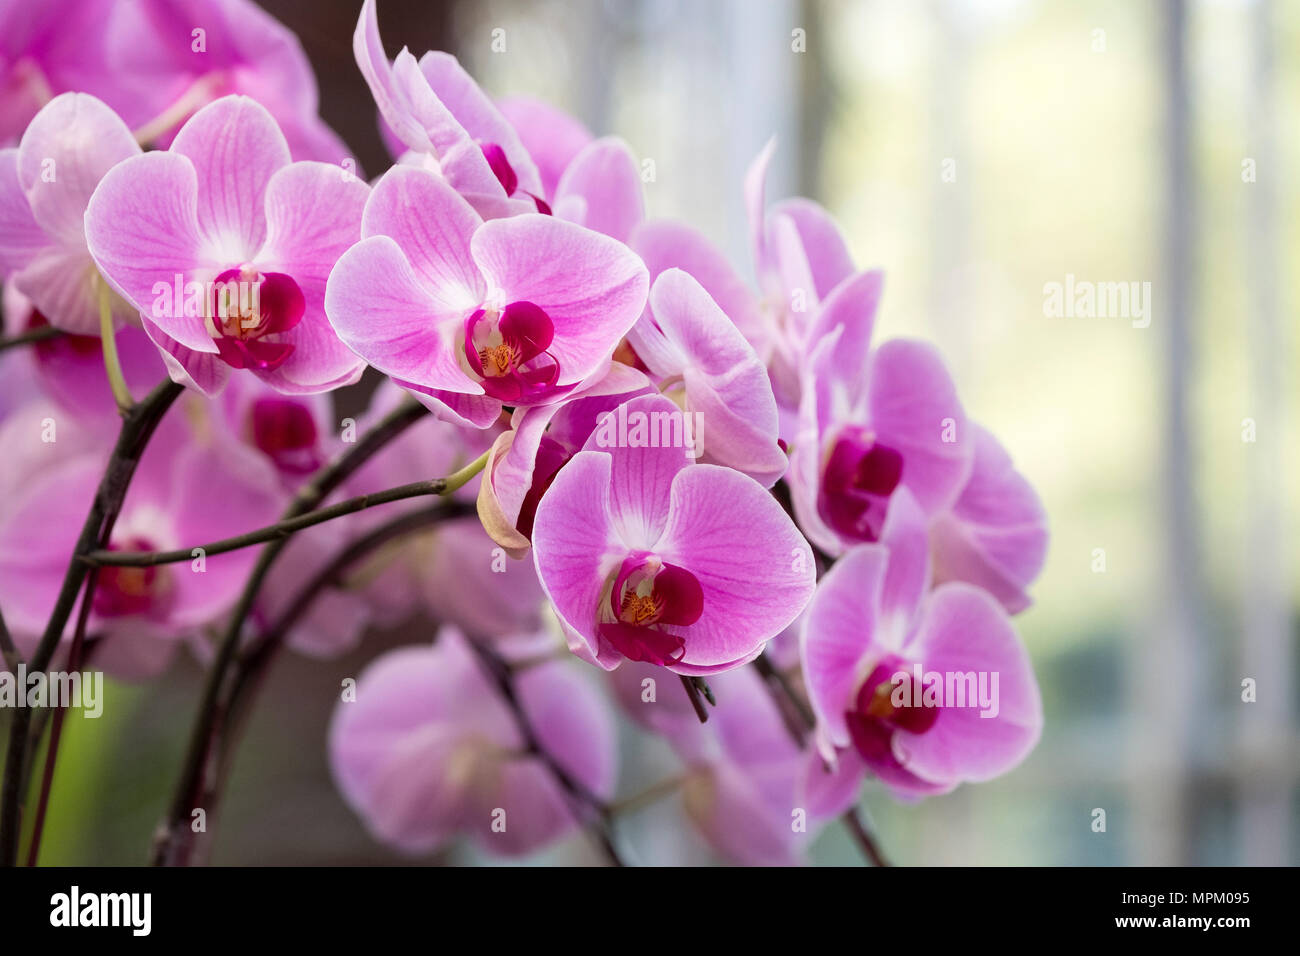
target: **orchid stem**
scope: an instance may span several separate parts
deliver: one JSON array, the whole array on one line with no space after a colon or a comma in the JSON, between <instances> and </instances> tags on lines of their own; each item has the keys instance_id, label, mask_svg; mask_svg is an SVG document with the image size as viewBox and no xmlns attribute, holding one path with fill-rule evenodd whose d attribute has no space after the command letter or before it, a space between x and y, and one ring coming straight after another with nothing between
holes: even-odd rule
<instances>
[{"instance_id":1,"label":"orchid stem","mask_svg":"<svg viewBox=\"0 0 1300 956\"><path fill-rule=\"evenodd\" d=\"M154 865L184 865L192 850L193 834L189 826L190 815L204 790L220 718L219 705L237 655L245 621L251 613L262 586L290 538L281 536L265 544L232 612L208 675L179 779L167 814L158 831L152 855ZM281 520L292 520L315 509L380 450L428 413L424 407L412 400L404 403L375 425L355 445L322 469L300 489ZM473 476L468 467L446 478L448 495Z\"/></svg>"},{"instance_id":2,"label":"orchid stem","mask_svg":"<svg viewBox=\"0 0 1300 956\"><path fill-rule=\"evenodd\" d=\"M753 664L768 686L788 731L801 748L816 724L816 718L807 704L798 694L787 676L772 664L765 654L760 654ZM841 816L842 820L864 853L874 866L889 866L869 828L856 807L852 807Z\"/></svg>"},{"instance_id":3,"label":"orchid stem","mask_svg":"<svg viewBox=\"0 0 1300 956\"><path fill-rule=\"evenodd\" d=\"M683 675L679 675L682 684L686 692L697 717L701 723L706 723L708 719L708 713L699 687L693 678Z\"/></svg>"},{"instance_id":4,"label":"orchid stem","mask_svg":"<svg viewBox=\"0 0 1300 956\"><path fill-rule=\"evenodd\" d=\"M380 505L421 496L444 496L452 492L447 478L415 482L379 492L357 496L323 508L240 535L190 547L167 551L140 552L97 550L82 557L83 561L93 566L149 567L191 560L201 554L206 557L229 552L274 540L286 538L301 530ZM480 458L476 463L481 468L486 458Z\"/></svg>"},{"instance_id":5,"label":"orchid stem","mask_svg":"<svg viewBox=\"0 0 1300 956\"><path fill-rule=\"evenodd\" d=\"M37 343L61 337L66 334L59 328L47 325L43 325L10 337L0 338L0 352L13 348Z\"/></svg>"},{"instance_id":6,"label":"orchid stem","mask_svg":"<svg viewBox=\"0 0 1300 956\"><path fill-rule=\"evenodd\" d=\"M49 741L46 749L45 762L28 849L27 866L32 868L37 865L46 815L51 794L57 757L62 737L62 730L67 708L51 703L54 707ZM83 661L83 653L85 646L85 634L97 584L99 569L95 568L88 574L81 604L78 611L73 640L66 667L70 673L80 672ZM111 533L111 524L107 521L105 529L100 539L105 541ZM38 727L38 738L43 729Z\"/></svg>"},{"instance_id":7,"label":"orchid stem","mask_svg":"<svg viewBox=\"0 0 1300 956\"><path fill-rule=\"evenodd\" d=\"M134 400L126 383L118 355L112 313L112 291L101 278L98 283L100 322L100 332L105 370L112 393L120 413L125 416L134 404Z\"/></svg>"},{"instance_id":8,"label":"orchid stem","mask_svg":"<svg viewBox=\"0 0 1300 956\"><path fill-rule=\"evenodd\" d=\"M890 865L880 849L870 829L862 817L857 807L853 807L844 813L842 818L861 849L874 865L878 867L886 867Z\"/></svg>"},{"instance_id":9,"label":"orchid stem","mask_svg":"<svg viewBox=\"0 0 1300 956\"><path fill-rule=\"evenodd\" d=\"M88 512L45 629L29 663L29 672L44 672L51 662L90 569L78 558L100 546L102 537L124 500L137 466L158 424L182 390L181 386L166 380L126 413L119 436ZM0 788L0 865L16 865L25 789L23 785L33 708L16 708L11 724L2 784Z\"/></svg>"},{"instance_id":10,"label":"orchid stem","mask_svg":"<svg viewBox=\"0 0 1300 956\"><path fill-rule=\"evenodd\" d=\"M620 867L626 865L614 843L611 829L612 809L565 768L541 743L538 735L519 697L509 663L485 643L469 638L468 643L483 669L494 682L514 717L527 752L545 764L561 787L569 796L574 807L575 819L582 820L584 805L595 814L595 820L591 822L593 834L612 865Z\"/></svg>"},{"instance_id":11,"label":"orchid stem","mask_svg":"<svg viewBox=\"0 0 1300 956\"><path fill-rule=\"evenodd\" d=\"M427 530L445 521L476 514L475 506L455 501L440 502L396 516L343 547L296 595L282 612L238 658L224 698L218 705L219 715L216 738L212 748L216 755L214 772L206 783L199 802L208 812L208 826L211 833L242 728L251 710L255 693L265 679L276 654L288 639L290 633L326 589L341 582L350 570L391 541Z\"/></svg>"}]
</instances>

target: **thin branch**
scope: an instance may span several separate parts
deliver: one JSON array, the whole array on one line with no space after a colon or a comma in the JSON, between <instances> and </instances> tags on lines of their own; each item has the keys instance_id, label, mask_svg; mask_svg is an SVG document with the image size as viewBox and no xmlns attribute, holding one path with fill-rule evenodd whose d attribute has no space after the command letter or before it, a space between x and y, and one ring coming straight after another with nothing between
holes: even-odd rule
<instances>
[{"instance_id":1,"label":"thin branch","mask_svg":"<svg viewBox=\"0 0 1300 956\"><path fill-rule=\"evenodd\" d=\"M766 654L760 654L752 664L766 683L792 737L801 748L817 722L811 709L797 692L787 677L768 660ZM843 821L871 862L877 866L889 866L856 807L852 807L841 816Z\"/></svg>"},{"instance_id":2,"label":"thin branch","mask_svg":"<svg viewBox=\"0 0 1300 956\"><path fill-rule=\"evenodd\" d=\"M196 546L168 551L136 552L97 550L81 558L86 563L97 566L147 567L192 560L198 552L210 556L237 550L258 544L289 537L300 530L383 504L423 496L441 496L448 493L448 479L440 478L410 483L380 492L360 495L326 507L243 534Z\"/></svg>"},{"instance_id":3,"label":"thin branch","mask_svg":"<svg viewBox=\"0 0 1300 956\"><path fill-rule=\"evenodd\" d=\"M753 662L755 668L772 691L783 721L792 738L801 746L805 743L809 732L815 725L815 717L796 692L785 676L771 662L765 654L761 654Z\"/></svg>"},{"instance_id":4,"label":"thin branch","mask_svg":"<svg viewBox=\"0 0 1300 956\"><path fill-rule=\"evenodd\" d=\"M851 808L843 814L842 819L860 847L873 864L878 867L886 867L890 865L884 856L866 823L862 818L857 806Z\"/></svg>"},{"instance_id":5,"label":"thin branch","mask_svg":"<svg viewBox=\"0 0 1300 956\"><path fill-rule=\"evenodd\" d=\"M45 820L52 788L54 772L62 736L62 730L67 707L53 705L53 715L49 742L46 749L45 763L29 845L26 865L33 868L37 865ZM82 665L85 634L100 570L96 568L91 570L87 577L86 587L79 607L72 645L69 652L67 667L69 673L77 673ZM105 529L101 536L101 542L111 535L113 521L106 521ZM43 729L37 728L37 740Z\"/></svg>"},{"instance_id":6,"label":"thin branch","mask_svg":"<svg viewBox=\"0 0 1300 956\"><path fill-rule=\"evenodd\" d=\"M54 326L45 325L34 328L13 336L0 338L0 352L13 348L29 345L61 337L68 333Z\"/></svg>"},{"instance_id":7,"label":"thin branch","mask_svg":"<svg viewBox=\"0 0 1300 956\"><path fill-rule=\"evenodd\" d=\"M53 715L50 738L46 751L45 764L29 846L27 866L34 867L37 863L66 712L65 707L55 707ZM106 283L100 281L101 332L105 367L121 415L129 415L135 407L123 376L117 353L111 313L111 294ZM68 672L77 672L81 667L88 623L99 579L99 568L92 568L87 575L67 664ZM105 549L110 542L124 502L125 494L108 503L98 539L98 549Z\"/></svg>"},{"instance_id":8,"label":"thin branch","mask_svg":"<svg viewBox=\"0 0 1300 956\"><path fill-rule=\"evenodd\" d=\"M686 692L697 717L702 724L708 721L708 712L701 694L701 691L694 678L683 675L679 675L682 684Z\"/></svg>"},{"instance_id":9,"label":"thin branch","mask_svg":"<svg viewBox=\"0 0 1300 956\"><path fill-rule=\"evenodd\" d=\"M54 655L89 570L78 558L98 546L105 521L119 509L150 438L167 410L184 389L167 379L125 414L117 442L111 455L73 552L47 625L29 663L29 671L46 671ZM32 708L17 708L11 725L3 781L0 791L0 865L16 865L17 859L23 800L22 780L28 747Z\"/></svg>"},{"instance_id":10,"label":"thin branch","mask_svg":"<svg viewBox=\"0 0 1300 956\"><path fill-rule=\"evenodd\" d=\"M231 711L245 693L245 689L266 670L274 653L282 647L289 633L325 589L339 582L351 568L389 542L429 528L445 521L477 514L474 505L449 500L398 516L348 544L310 580L257 640L239 655L227 700L227 712Z\"/></svg>"},{"instance_id":11,"label":"thin branch","mask_svg":"<svg viewBox=\"0 0 1300 956\"><path fill-rule=\"evenodd\" d=\"M51 713L59 713L57 708L47 708L38 708L33 715L31 731L29 735L31 741L36 745L43 738L46 728L51 724ZM102 642L102 638L95 635L88 635L84 644L80 665L83 669L89 664ZM34 750L29 752L24 771L22 786L23 793L27 791L31 784L34 759L38 754Z\"/></svg>"},{"instance_id":12,"label":"thin branch","mask_svg":"<svg viewBox=\"0 0 1300 956\"><path fill-rule=\"evenodd\" d=\"M280 614L252 645L239 654L227 692L219 703L212 748L216 754L216 764L196 804L207 810L209 835L213 830L216 814L237 746L257 692L266 679L273 661L293 629L324 590L340 583L353 567L390 542L428 529L442 522L476 514L475 505L448 500L397 516L346 545L305 584Z\"/></svg>"},{"instance_id":13,"label":"thin branch","mask_svg":"<svg viewBox=\"0 0 1300 956\"><path fill-rule=\"evenodd\" d=\"M203 792L219 718L218 707L233 665L246 620L272 567L290 539L278 538L265 545L230 616L207 679L176 788L168 812L157 833L152 859L155 866L184 863L193 842L188 819L198 797ZM365 434L358 443L317 473L298 493L281 520L290 520L315 509L337 488L385 446L426 414L425 408L412 399L390 413Z\"/></svg>"},{"instance_id":14,"label":"thin branch","mask_svg":"<svg viewBox=\"0 0 1300 956\"><path fill-rule=\"evenodd\" d=\"M584 815L584 806L595 813L596 818L591 824L591 831L612 864L620 867L625 865L614 843L611 830L612 814L610 807L563 767L543 746L519 698L510 664L483 642L471 639L467 641L483 668L495 683L515 719L527 751L543 762L570 797L577 819L581 820Z\"/></svg>"}]
</instances>

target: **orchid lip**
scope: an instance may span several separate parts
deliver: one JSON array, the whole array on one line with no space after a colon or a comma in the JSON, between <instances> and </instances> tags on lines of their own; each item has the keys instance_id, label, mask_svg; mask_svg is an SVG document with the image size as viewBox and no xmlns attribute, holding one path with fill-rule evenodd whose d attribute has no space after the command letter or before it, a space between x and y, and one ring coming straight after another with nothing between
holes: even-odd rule
<instances>
[{"instance_id":1,"label":"orchid lip","mask_svg":"<svg viewBox=\"0 0 1300 956\"><path fill-rule=\"evenodd\" d=\"M896 693L905 701L912 701L919 697L912 685L914 679L898 657L890 657L877 665L862 683L854 700L852 709L846 712L846 721L854 746L865 759L893 761L892 740L894 733L901 730L914 734L923 734L930 730L939 718L941 707L906 703L900 706L894 700Z\"/></svg>"},{"instance_id":2,"label":"orchid lip","mask_svg":"<svg viewBox=\"0 0 1300 956\"><path fill-rule=\"evenodd\" d=\"M291 330L303 319L306 303L301 289L291 276L273 272L261 273L253 266L246 265L222 272L214 281L208 325L219 355L228 364L237 369L251 368L261 371L272 371L284 364L296 347L291 343L267 339Z\"/></svg>"},{"instance_id":3,"label":"orchid lip","mask_svg":"<svg viewBox=\"0 0 1300 956\"><path fill-rule=\"evenodd\" d=\"M549 350L554 336L554 325L545 311L533 303L521 301L508 304L499 312L479 308L464 322L464 368L484 389L485 393L506 403L532 401L554 389L560 376L560 363Z\"/></svg>"},{"instance_id":4,"label":"orchid lip","mask_svg":"<svg viewBox=\"0 0 1300 956\"><path fill-rule=\"evenodd\" d=\"M600 622L600 633L628 659L665 665L681 662L685 652L685 640L680 635L664 630L663 626L684 627L695 623L703 613L704 597L699 581L688 569L665 562L655 554L639 551L629 554L623 561L611 584L607 617L613 619Z\"/></svg>"},{"instance_id":5,"label":"orchid lip","mask_svg":"<svg viewBox=\"0 0 1300 956\"><path fill-rule=\"evenodd\" d=\"M518 178L503 149L499 144L488 142L480 142L479 146L493 173L502 187L507 197L512 197L518 192L532 200L538 212L545 215L552 215L552 209L544 199L525 190L518 190Z\"/></svg>"},{"instance_id":6,"label":"orchid lip","mask_svg":"<svg viewBox=\"0 0 1300 956\"><path fill-rule=\"evenodd\" d=\"M170 591L170 571L166 566L148 567L109 566L100 569L98 583L93 600L93 608L97 615L107 618L144 614L154 610L159 601L166 599ZM124 542L110 544L109 551L155 551L154 543L141 537L132 537Z\"/></svg>"},{"instance_id":7,"label":"orchid lip","mask_svg":"<svg viewBox=\"0 0 1300 956\"><path fill-rule=\"evenodd\" d=\"M311 413L302 403L285 398L267 396L258 398L253 404L249 417L249 426L253 443L256 447L274 461L277 466L291 473L307 473L315 470L321 463L317 451L318 431Z\"/></svg>"},{"instance_id":8,"label":"orchid lip","mask_svg":"<svg viewBox=\"0 0 1300 956\"><path fill-rule=\"evenodd\" d=\"M871 541L879 540L890 496L901 481L904 469L904 457L892 447L879 443L871 430L855 427L842 429L832 443L823 468L818 508L824 521L840 535L854 540Z\"/></svg>"}]
</instances>

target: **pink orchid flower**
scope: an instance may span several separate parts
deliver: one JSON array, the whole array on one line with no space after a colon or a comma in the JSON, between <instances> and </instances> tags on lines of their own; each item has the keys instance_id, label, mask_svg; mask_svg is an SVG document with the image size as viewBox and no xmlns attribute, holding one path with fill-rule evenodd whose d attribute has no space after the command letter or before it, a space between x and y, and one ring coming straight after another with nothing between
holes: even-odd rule
<instances>
[{"instance_id":1,"label":"pink orchid flower","mask_svg":"<svg viewBox=\"0 0 1300 956\"><path fill-rule=\"evenodd\" d=\"M325 391L357 380L365 366L334 335L324 314L325 282L339 255L360 237L361 214L369 188L344 170L317 162L291 162L287 142L269 112L247 97L226 97L203 108L184 125L167 152L151 152L118 164L103 178L86 211L86 235L92 256L110 285L141 314L141 322L162 351L173 379L213 395L226 385L231 369L246 369L279 391L291 394Z\"/></svg>"},{"instance_id":2,"label":"pink orchid flower","mask_svg":"<svg viewBox=\"0 0 1300 956\"><path fill-rule=\"evenodd\" d=\"M699 282L680 269L669 269L656 279L649 298L650 321L640 321L629 334L629 343L669 396L680 392L684 411L696 416L703 436L702 447L706 460L738 469L768 487L784 475L789 461L777 441L778 410L765 367L753 349Z\"/></svg>"},{"instance_id":3,"label":"pink orchid flower","mask_svg":"<svg viewBox=\"0 0 1300 956\"><path fill-rule=\"evenodd\" d=\"M566 112L535 98L522 95L500 97L496 102L497 108L515 130L523 146L537 167L542 188L542 198L549 203L553 202L561 176L574 159L594 138L588 129L578 120Z\"/></svg>"},{"instance_id":4,"label":"pink orchid flower","mask_svg":"<svg viewBox=\"0 0 1300 956\"><path fill-rule=\"evenodd\" d=\"M433 647L408 647L386 653L370 665L357 683L355 701L338 704L328 738L333 775L345 799L378 839L407 853L428 853L464 833L479 849L496 856L517 856L532 852L573 833L579 821L574 803L540 759L524 752L524 739L513 714L459 632L444 627ZM544 749L587 790L603 800L613 793L616 770L616 734L609 712L593 683L563 660L529 666L518 675L519 699Z\"/></svg>"},{"instance_id":5,"label":"pink orchid flower","mask_svg":"<svg viewBox=\"0 0 1300 956\"><path fill-rule=\"evenodd\" d=\"M987 592L957 581L927 591L930 569L925 517L906 490L896 495L880 542L851 549L823 578L808 611L802 646L804 678L826 754L845 763L844 772L860 776L869 770L901 798L948 792L963 782L986 781L1010 770L1026 756L1038 740L1043 720L1041 700L1029 658L1004 610Z\"/></svg>"},{"instance_id":6,"label":"pink orchid flower","mask_svg":"<svg viewBox=\"0 0 1300 956\"><path fill-rule=\"evenodd\" d=\"M613 418L632 423L611 447L604 427L558 473L538 505L532 540L537 573L565 628L572 651L609 671L624 659L648 661L687 675L715 673L748 662L804 608L814 588L815 571L810 549L779 505L758 483L736 471L715 465L693 464L685 449L662 438L682 411L663 396L645 396L626 403ZM655 428L658 438L637 438L637 423Z\"/></svg>"},{"instance_id":7,"label":"pink orchid flower","mask_svg":"<svg viewBox=\"0 0 1300 956\"><path fill-rule=\"evenodd\" d=\"M37 5L26 0L0 0L0 145L15 141L40 109L59 93L76 90L88 93L119 107L129 100L122 75L108 66L108 50L102 25L107 6L95 0L47 0Z\"/></svg>"},{"instance_id":8,"label":"pink orchid flower","mask_svg":"<svg viewBox=\"0 0 1300 956\"><path fill-rule=\"evenodd\" d=\"M318 117L318 87L309 60L295 34L251 0L137 0L113 5L105 30L108 69L124 86L121 109L132 125L147 131L154 146L168 147L180 125L200 108L227 95L247 95L268 109L285 135L292 158L338 164L351 156L346 144Z\"/></svg>"},{"instance_id":9,"label":"pink orchid flower","mask_svg":"<svg viewBox=\"0 0 1300 956\"><path fill-rule=\"evenodd\" d=\"M804 365L805 382L791 459L790 480L795 513L807 537L832 556L855 544L877 540L892 497L898 488L907 488L928 516L944 510L955 501L971 469L972 439L953 384L936 350L928 344L898 338L872 350L871 337L881 284L879 272L859 273L835 288L821 308L809 337L814 346Z\"/></svg>"},{"instance_id":10,"label":"pink orchid flower","mask_svg":"<svg viewBox=\"0 0 1300 956\"><path fill-rule=\"evenodd\" d=\"M171 550L222 538L272 522L286 501L264 464L238 445L199 443L181 418L164 419L140 463L112 534L109 549L132 551ZM67 416L53 419L59 430L57 442L42 443L39 407L14 413L25 426L23 439L12 444L14 472L38 476L0 510L0 598L17 643L30 653L54 604L70 555L104 469L107 447L85 450ZM164 668L183 639L222 615L237 597L256 557L255 548L218 555L196 556L195 561L144 568L105 566L99 573L88 633L105 638L95 660L109 670L129 679L151 676ZM61 449L49 460L50 447Z\"/></svg>"},{"instance_id":11,"label":"pink orchid flower","mask_svg":"<svg viewBox=\"0 0 1300 956\"><path fill-rule=\"evenodd\" d=\"M856 271L846 245L832 217L821 205L804 198L787 199L767 209L765 203L766 176L777 143L772 139L747 170L744 186L753 258L761 295L762 345L758 348L768 364L778 402L791 409L798 407L802 378L799 372L806 349L817 341L810 328L821 304L839 284L853 277Z\"/></svg>"},{"instance_id":12,"label":"pink orchid flower","mask_svg":"<svg viewBox=\"0 0 1300 956\"><path fill-rule=\"evenodd\" d=\"M216 426L227 429L231 437L261 454L280 476L286 488L294 489L342 448L332 420L332 402L327 394L285 395L256 377L236 375L217 401L214 418Z\"/></svg>"},{"instance_id":13,"label":"pink orchid flower","mask_svg":"<svg viewBox=\"0 0 1300 956\"><path fill-rule=\"evenodd\" d=\"M180 125L197 109L226 94L247 94L272 111L287 136L293 157L338 163L350 154L345 145L318 117L317 84L308 59L295 35L251 0L144 0L116 4L103 0L0 0L0 144L17 137L37 111L56 95L72 91L91 94L108 104L127 124L156 146L167 147Z\"/></svg>"},{"instance_id":14,"label":"pink orchid flower","mask_svg":"<svg viewBox=\"0 0 1300 956\"><path fill-rule=\"evenodd\" d=\"M742 865L796 865L804 861L805 852L825 822L853 803L862 778L854 777L847 798L823 799L827 781L833 778L810 745L796 742L770 691L752 667L744 667L708 678L719 704L702 725L677 677L660 666L628 661L608 676L620 709L646 730L665 738L684 765L680 809L713 851L729 862Z\"/></svg>"},{"instance_id":15,"label":"pink orchid flower","mask_svg":"<svg viewBox=\"0 0 1300 956\"><path fill-rule=\"evenodd\" d=\"M768 336L756 297L748 284L742 279L722 252L702 234L686 224L671 220L651 220L640 225L633 233L629 243L646 264L652 284L665 271L676 268L686 272L697 281L742 334L765 364L769 350ZM647 310L640 323L651 323L653 319Z\"/></svg>"},{"instance_id":16,"label":"pink orchid flower","mask_svg":"<svg viewBox=\"0 0 1300 956\"><path fill-rule=\"evenodd\" d=\"M936 516L930 528L935 582L965 581L982 588L999 600L1010 615L1018 613L1033 603L1026 591L1040 573L1045 562L1048 540L1047 516L1040 499L1025 477L1016 469L1008 453L988 430L972 422L974 451L971 475L951 508Z\"/></svg>"},{"instance_id":17,"label":"pink orchid flower","mask_svg":"<svg viewBox=\"0 0 1300 956\"><path fill-rule=\"evenodd\" d=\"M329 280L325 307L337 333L358 355L414 392L430 408L454 421L484 428L495 421L506 404L517 407L556 402L588 378L603 373L618 342L635 321L645 302L647 281L643 265L625 246L603 235L551 217L534 213L483 222L462 196L442 180L422 169L396 166L375 187L365 210L361 241L341 257Z\"/></svg>"},{"instance_id":18,"label":"pink orchid flower","mask_svg":"<svg viewBox=\"0 0 1300 956\"><path fill-rule=\"evenodd\" d=\"M0 273L31 300L46 322L72 333L98 337L100 328L99 275L88 249L83 220L89 200L102 178L116 164L142 152L125 123L103 102L85 93L64 93L38 112L24 133L18 149L0 150ZM134 317L132 310L114 296L118 321Z\"/></svg>"},{"instance_id":19,"label":"pink orchid flower","mask_svg":"<svg viewBox=\"0 0 1300 956\"><path fill-rule=\"evenodd\" d=\"M386 57L379 32L375 0L365 0L354 34L353 51L384 121L397 140L415 155L409 159L434 172L467 198L485 217L529 210L549 213L536 166L510 122L451 54L432 50L418 60L404 47L392 63Z\"/></svg>"},{"instance_id":20,"label":"pink orchid flower","mask_svg":"<svg viewBox=\"0 0 1300 956\"><path fill-rule=\"evenodd\" d=\"M83 420L114 424L120 419L105 370L101 340L97 336L70 333L32 344L30 348L12 350L11 361L29 368L34 374L33 387L52 398L63 409ZM166 376L166 369L157 350L141 328L124 324L115 333L116 347L127 388L137 400L143 397ZM13 285L5 286L3 298L6 334L16 334L49 326L44 316Z\"/></svg>"},{"instance_id":21,"label":"pink orchid flower","mask_svg":"<svg viewBox=\"0 0 1300 956\"><path fill-rule=\"evenodd\" d=\"M483 528L511 557L522 558L528 551L538 503L562 466L582 449L599 424L600 417L637 395L653 393L653 387L643 374L617 361L602 378L572 393L561 403L515 409L511 419L511 427L496 438L489 453L478 495L478 512Z\"/></svg>"},{"instance_id":22,"label":"pink orchid flower","mask_svg":"<svg viewBox=\"0 0 1300 956\"><path fill-rule=\"evenodd\" d=\"M629 241L634 231L644 218L644 203L640 169L627 144L615 137L606 137L588 144L570 162L559 179L554 196L553 211L556 216L580 224L625 243Z\"/></svg>"}]
</instances>

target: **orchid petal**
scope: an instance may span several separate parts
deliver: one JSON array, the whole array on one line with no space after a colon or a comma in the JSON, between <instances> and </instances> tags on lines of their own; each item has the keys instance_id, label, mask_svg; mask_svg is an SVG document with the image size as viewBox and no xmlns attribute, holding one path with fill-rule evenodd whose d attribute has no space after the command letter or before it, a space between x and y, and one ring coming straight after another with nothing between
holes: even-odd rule
<instances>
[{"instance_id":1,"label":"orchid petal","mask_svg":"<svg viewBox=\"0 0 1300 956\"><path fill-rule=\"evenodd\" d=\"M491 288L504 302L529 301L542 308L555 326L555 341L550 351L560 366L559 386L574 384L597 372L608 360L618 342L634 324L645 303L648 281L644 265L624 245L596 232L540 214L529 214L485 223L473 236L470 249Z\"/></svg>"},{"instance_id":2,"label":"orchid petal","mask_svg":"<svg viewBox=\"0 0 1300 956\"><path fill-rule=\"evenodd\" d=\"M267 225L264 198L273 174L291 162L288 145L273 117L263 106L246 96L228 96L201 108L180 130L168 151L190 159L197 176L197 217L208 255L232 265L253 259L267 237Z\"/></svg>"}]
</instances>

